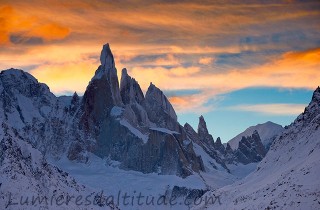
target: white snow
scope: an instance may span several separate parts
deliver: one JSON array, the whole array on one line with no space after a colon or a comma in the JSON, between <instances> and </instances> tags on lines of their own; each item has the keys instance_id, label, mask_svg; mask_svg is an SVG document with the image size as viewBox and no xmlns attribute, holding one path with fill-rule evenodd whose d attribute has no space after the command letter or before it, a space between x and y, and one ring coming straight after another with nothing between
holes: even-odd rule
<instances>
[{"instance_id":1,"label":"white snow","mask_svg":"<svg viewBox=\"0 0 320 210\"><path fill-rule=\"evenodd\" d=\"M165 133L172 135L173 134L181 134L175 131L170 130L166 128L155 127L151 127L148 129L153 130Z\"/></svg>"},{"instance_id":2,"label":"white snow","mask_svg":"<svg viewBox=\"0 0 320 210\"><path fill-rule=\"evenodd\" d=\"M121 119L120 122L120 124L128 128L131 132L133 134L139 138L143 140L144 143L148 143L147 142L149 138L149 136L145 134L141 133L142 132L132 126L127 120L123 119Z\"/></svg>"},{"instance_id":3,"label":"white snow","mask_svg":"<svg viewBox=\"0 0 320 210\"><path fill-rule=\"evenodd\" d=\"M205 152L203 148L197 144L193 142L193 148L196 154L201 156L202 159L206 168L206 172L207 171L209 172L213 170L212 164L213 164L219 169L217 170L226 171L223 167L219 164Z\"/></svg>"},{"instance_id":4,"label":"white snow","mask_svg":"<svg viewBox=\"0 0 320 210\"><path fill-rule=\"evenodd\" d=\"M149 174L145 174L135 171L126 171L107 164L109 161L104 160L90 153L88 164L71 162L66 157L58 161L51 160L51 163L57 165L61 168L74 176L78 182L88 185L99 192L102 190L104 195L117 197L119 192L123 195L126 193L131 196L136 196L140 193L144 196L154 196L156 199L160 196L165 194L168 188L172 190L174 186L185 187L191 189L206 189L206 186L200 176L196 174L183 179L174 175L159 175L155 173ZM139 206L135 201L135 206L128 205L127 206L120 202L120 209L129 209L127 210L136 209L142 210L155 209L185 209L187 206L181 206L171 207L162 205L160 206Z\"/></svg>"},{"instance_id":5,"label":"white snow","mask_svg":"<svg viewBox=\"0 0 320 210\"><path fill-rule=\"evenodd\" d=\"M238 165L231 164L227 164L227 166L230 170L231 174L232 174L240 179L245 177L255 170L257 167L258 163L250 163L245 165L240 163L236 164Z\"/></svg>"},{"instance_id":6,"label":"white snow","mask_svg":"<svg viewBox=\"0 0 320 210\"><path fill-rule=\"evenodd\" d=\"M21 94L16 94L16 96L18 103L20 109L24 119L24 122L29 123L31 123L33 119L33 118L42 119L44 119L43 118L37 110L37 108L35 107L30 99Z\"/></svg>"}]
</instances>

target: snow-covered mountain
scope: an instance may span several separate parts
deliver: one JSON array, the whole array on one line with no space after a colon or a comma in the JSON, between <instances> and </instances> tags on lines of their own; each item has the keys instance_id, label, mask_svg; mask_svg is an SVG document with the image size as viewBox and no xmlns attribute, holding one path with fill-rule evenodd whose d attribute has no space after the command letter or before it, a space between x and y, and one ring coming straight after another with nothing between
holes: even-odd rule
<instances>
[{"instance_id":1,"label":"snow-covered mountain","mask_svg":"<svg viewBox=\"0 0 320 210\"><path fill-rule=\"evenodd\" d=\"M204 197L219 196L220 204L218 201L213 204L209 205L194 206L194 209L320 209L320 184L319 180L320 168L320 98L320 88L318 87L314 92L312 99L310 103L302 114L276 138L266 156L260 163L255 171L244 179L233 184L205 194Z\"/></svg>"},{"instance_id":2,"label":"snow-covered mountain","mask_svg":"<svg viewBox=\"0 0 320 210\"><path fill-rule=\"evenodd\" d=\"M254 132L254 130L258 132L262 142L266 149L270 149L269 148L272 142L276 137L277 135L281 133L284 129L281 125L268 121L268 122L249 127L244 131L239 134L230 140L229 139L228 143L234 151L235 150L237 149L242 138L243 137L251 136Z\"/></svg>"}]
</instances>

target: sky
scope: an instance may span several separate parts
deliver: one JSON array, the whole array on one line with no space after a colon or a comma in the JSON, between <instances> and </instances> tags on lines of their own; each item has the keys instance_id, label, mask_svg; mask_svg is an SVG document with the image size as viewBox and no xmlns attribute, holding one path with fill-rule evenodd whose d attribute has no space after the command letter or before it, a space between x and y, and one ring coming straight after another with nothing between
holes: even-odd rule
<instances>
[{"instance_id":1,"label":"sky","mask_svg":"<svg viewBox=\"0 0 320 210\"><path fill-rule=\"evenodd\" d=\"M119 78L122 68L127 68L129 74L138 81L145 92L151 82L163 90L173 105L178 115L178 119L181 124L187 122L197 129L199 115L203 115L214 138L221 137L224 143L251 125L271 121L284 125L290 124L309 102L313 91L320 83L320 1L273 0L268 1L248 0L243 1L233 0L200 1L178 0L151 0L147 1L137 0L102 1L72 0L67 1L57 0L0 0L0 69L19 68L29 72L41 82L46 83L55 95L70 95L75 91L82 95L99 64L99 58L103 43L109 43L114 55Z\"/></svg>"}]
</instances>

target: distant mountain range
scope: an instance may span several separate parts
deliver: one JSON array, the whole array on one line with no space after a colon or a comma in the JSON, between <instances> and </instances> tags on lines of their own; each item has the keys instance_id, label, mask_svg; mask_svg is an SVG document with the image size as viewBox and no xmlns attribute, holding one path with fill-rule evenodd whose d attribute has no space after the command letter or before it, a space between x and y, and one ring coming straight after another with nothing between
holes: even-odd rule
<instances>
[{"instance_id":1,"label":"distant mountain range","mask_svg":"<svg viewBox=\"0 0 320 210\"><path fill-rule=\"evenodd\" d=\"M228 143L233 150L237 150L240 140L241 142L242 137L250 136L256 130L259 134L263 145L268 149L273 141L277 135L281 133L285 129L280 125L269 121L267 122L262 124L258 124L254 126L252 126L248 128L230 140L229 139Z\"/></svg>"}]
</instances>

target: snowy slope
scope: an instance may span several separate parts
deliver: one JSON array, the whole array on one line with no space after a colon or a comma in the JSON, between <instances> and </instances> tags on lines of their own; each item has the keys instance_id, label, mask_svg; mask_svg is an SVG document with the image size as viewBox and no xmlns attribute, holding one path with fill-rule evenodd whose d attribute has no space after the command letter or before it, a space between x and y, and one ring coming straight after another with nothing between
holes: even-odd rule
<instances>
[{"instance_id":1,"label":"snowy slope","mask_svg":"<svg viewBox=\"0 0 320 210\"><path fill-rule=\"evenodd\" d=\"M194 190L206 191L210 189L218 189L243 177L237 177L224 171L212 169L207 172L196 173L186 178L182 178L174 175L163 175L159 176L157 173L145 174L135 171L128 171L120 169L118 167L120 163L109 159L102 159L90 153L90 157L88 163L78 163L72 162L66 158L63 158L59 160L50 160L51 164L56 165L69 173L76 178L77 181L94 189L98 192L103 191L106 196L112 196L116 198L120 192L122 196L126 193L131 196L137 196L140 192L142 196L148 196L153 197L156 199L163 195L171 196L172 191L176 187ZM185 205L170 206L162 205L156 205L152 206L148 205L138 205L136 200L134 200L134 205L124 205L122 199L119 204L119 208L131 210L132 209L146 210L153 209L166 209L183 210L189 207ZM202 151L203 156L206 156L206 161L215 161ZM198 150L202 150L200 146L196 146ZM145 199L143 204L146 204Z\"/></svg>"},{"instance_id":2,"label":"snowy slope","mask_svg":"<svg viewBox=\"0 0 320 210\"><path fill-rule=\"evenodd\" d=\"M204 197L213 195L220 196L220 205L218 201L211 205L194 206L194 209L275 209L320 209L320 181L319 181L320 167L320 87L315 92L312 101L302 114L275 140L266 156L259 164L256 171L248 176L244 179L233 184L212 192L208 192Z\"/></svg>"},{"instance_id":3,"label":"snowy slope","mask_svg":"<svg viewBox=\"0 0 320 210\"><path fill-rule=\"evenodd\" d=\"M262 124L258 124L250 127L230 140L228 142L233 150L237 149L240 141L243 136L248 137L246 136L251 136L255 130L257 130L260 136L262 142L265 147L268 147L268 145L270 146L276 135L277 135L283 131L284 130L282 126L272 122L268 121L268 122Z\"/></svg>"},{"instance_id":4,"label":"snowy slope","mask_svg":"<svg viewBox=\"0 0 320 210\"><path fill-rule=\"evenodd\" d=\"M17 137L12 137L11 134L5 134L1 133L0 150L0 209L82 209L86 208L95 209L117 209L109 207L112 204L106 205L106 202L100 206L94 203L98 197L96 195L100 193L91 188L87 188L82 185L80 185L67 173L52 165L47 163L43 156L39 151L23 140L22 140ZM81 201L76 202L75 197L82 197Z\"/></svg>"}]
</instances>

